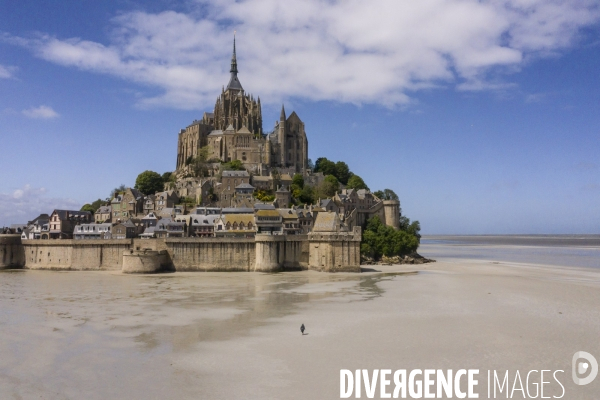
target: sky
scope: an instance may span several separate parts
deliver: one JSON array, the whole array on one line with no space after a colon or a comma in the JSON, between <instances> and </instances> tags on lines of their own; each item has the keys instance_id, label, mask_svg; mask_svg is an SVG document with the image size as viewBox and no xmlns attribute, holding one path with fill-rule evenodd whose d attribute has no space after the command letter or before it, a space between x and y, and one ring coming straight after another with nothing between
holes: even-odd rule
<instances>
[{"instance_id":1,"label":"sky","mask_svg":"<svg viewBox=\"0 0 600 400\"><path fill-rule=\"evenodd\" d=\"M374 190L389 188L399 194L403 215L420 221L423 234L600 234L600 3L596 0L345 0L238 0L156 1L0 0L0 226L24 222L56 208L79 209L83 204L108 197L112 189L122 184L133 186L137 175L144 170L173 171L176 163L177 134L205 111L211 111L223 85L228 82L233 36L236 31L239 78L246 92L260 97L263 108L263 129L270 132L284 103L288 115L294 110L304 122L309 142L309 157L343 161Z\"/></svg>"}]
</instances>

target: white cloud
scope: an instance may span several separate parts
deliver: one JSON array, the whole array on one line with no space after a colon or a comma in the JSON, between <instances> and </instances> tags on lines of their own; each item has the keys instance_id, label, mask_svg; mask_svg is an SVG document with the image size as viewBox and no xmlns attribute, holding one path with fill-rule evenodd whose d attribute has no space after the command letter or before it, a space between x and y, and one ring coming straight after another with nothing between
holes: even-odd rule
<instances>
[{"instance_id":1,"label":"white cloud","mask_svg":"<svg viewBox=\"0 0 600 400\"><path fill-rule=\"evenodd\" d=\"M13 74L16 69L16 67L0 65L0 79L8 79L13 77Z\"/></svg>"},{"instance_id":2,"label":"white cloud","mask_svg":"<svg viewBox=\"0 0 600 400\"><path fill-rule=\"evenodd\" d=\"M39 119L50 119L59 117L59 114L50 107L48 106L42 105L38 107L33 107L29 109L22 110L22 114L30 118Z\"/></svg>"},{"instance_id":3,"label":"white cloud","mask_svg":"<svg viewBox=\"0 0 600 400\"><path fill-rule=\"evenodd\" d=\"M262 0L200 0L197 14L185 14L169 11L159 13L131 12L115 16L109 43L103 44L79 38L61 39L49 36L32 39L4 36L4 40L30 47L42 58L60 64L94 72L109 74L163 90L159 96L142 98L141 106L167 106L185 109L212 106L221 86L227 83L232 31L238 30L238 61L241 81L247 91L260 95L263 102L275 103L286 97L359 103L375 103L391 106L409 102L408 92L438 86L453 86L460 90L495 90L510 87L510 82L502 82L503 73L516 71L530 58L553 54L573 44L581 28L600 21L600 8L596 0L439 0L399 1L395 0L347 1L315 0L292 1Z\"/></svg>"},{"instance_id":4,"label":"white cloud","mask_svg":"<svg viewBox=\"0 0 600 400\"><path fill-rule=\"evenodd\" d=\"M0 226L7 226L14 223L25 223L43 213L49 214L55 209L80 209L81 204L74 200L63 198L52 198L47 196L46 189L42 188L34 188L29 185L25 185L21 188L17 189L10 193L0 193Z\"/></svg>"}]
</instances>

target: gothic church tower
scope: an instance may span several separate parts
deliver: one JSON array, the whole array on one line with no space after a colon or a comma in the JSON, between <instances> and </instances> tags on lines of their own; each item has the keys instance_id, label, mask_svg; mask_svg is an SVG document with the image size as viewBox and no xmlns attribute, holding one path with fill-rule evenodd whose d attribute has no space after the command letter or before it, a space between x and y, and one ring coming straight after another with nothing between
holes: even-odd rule
<instances>
[{"instance_id":1,"label":"gothic church tower","mask_svg":"<svg viewBox=\"0 0 600 400\"><path fill-rule=\"evenodd\" d=\"M246 127L252 134L257 135L262 134L262 115L260 99L255 100L253 96L245 93L238 77L235 36L234 35L233 49L230 72L230 79L227 87L223 89L221 95L217 98L213 115L214 120L204 122L214 124L214 129L224 131L231 125L235 131L239 131L242 127Z\"/></svg>"}]
</instances>

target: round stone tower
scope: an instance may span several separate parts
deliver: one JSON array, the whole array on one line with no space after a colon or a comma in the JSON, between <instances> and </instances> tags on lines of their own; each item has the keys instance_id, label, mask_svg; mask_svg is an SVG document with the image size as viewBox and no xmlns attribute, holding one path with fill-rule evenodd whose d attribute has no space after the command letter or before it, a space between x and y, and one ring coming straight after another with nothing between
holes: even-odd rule
<instances>
[{"instance_id":1,"label":"round stone tower","mask_svg":"<svg viewBox=\"0 0 600 400\"><path fill-rule=\"evenodd\" d=\"M282 266L284 252L281 245L285 245L285 237L282 235L276 235L256 234L255 239L255 266L254 271L271 272L280 270Z\"/></svg>"},{"instance_id":2,"label":"round stone tower","mask_svg":"<svg viewBox=\"0 0 600 400\"><path fill-rule=\"evenodd\" d=\"M0 234L0 269L16 268L20 268L24 267L25 258L24 255L24 249L21 240L21 234Z\"/></svg>"},{"instance_id":3,"label":"round stone tower","mask_svg":"<svg viewBox=\"0 0 600 400\"><path fill-rule=\"evenodd\" d=\"M385 220L385 224L393 227L397 230L399 228L400 206L400 202L397 200L385 200L383 201Z\"/></svg>"}]
</instances>

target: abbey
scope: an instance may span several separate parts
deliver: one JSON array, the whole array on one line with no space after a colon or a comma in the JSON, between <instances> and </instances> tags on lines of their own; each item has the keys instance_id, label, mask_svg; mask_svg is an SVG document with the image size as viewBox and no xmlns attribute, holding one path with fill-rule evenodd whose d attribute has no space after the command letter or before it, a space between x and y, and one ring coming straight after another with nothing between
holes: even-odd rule
<instances>
[{"instance_id":1,"label":"abbey","mask_svg":"<svg viewBox=\"0 0 600 400\"><path fill-rule=\"evenodd\" d=\"M267 174L274 167L289 173L304 173L308 167L308 142L303 122L294 111L288 118L282 105L279 121L275 123L273 131L265 133L262 127L263 122L260 98L245 92L238 77L235 38L234 39L229 82L217 99L213 112L205 112L201 120L196 120L185 129L181 130L178 137L177 170L181 170L197 156L200 148L207 146L209 150L208 159L227 161L240 160L248 171L260 175Z\"/></svg>"}]
</instances>

